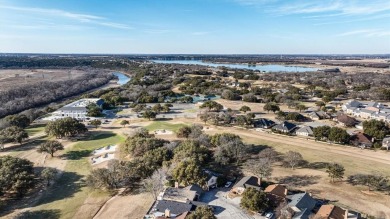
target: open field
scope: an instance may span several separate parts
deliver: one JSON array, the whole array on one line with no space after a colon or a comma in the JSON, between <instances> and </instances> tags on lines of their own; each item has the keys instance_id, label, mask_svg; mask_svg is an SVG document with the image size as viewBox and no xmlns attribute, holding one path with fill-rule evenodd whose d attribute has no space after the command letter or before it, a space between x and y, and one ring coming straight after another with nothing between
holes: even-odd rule
<instances>
[{"instance_id":1,"label":"open field","mask_svg":"<svg viewBox=\"0 0 390 219\"><path fill-rule=\"evenodd\" d=\"M145 127L147 130L152 131L165 129L163 130L169 130L175 132L176 132L182 127L189 125L190 124L179 122L173 122L159 121L155 121Z\"/></svg>"},{"instance_id":2,"label":"open field","mask_svg":"<svg viewBox=\"0 0 390 219\"><path fill-rule=\"evenodd\" d=\"M73 79L81 76L86 73L85 71L73 69L32 69L34 70L26 69L8 69L6 70L0 70L0 90L6 90L12 87L12 88L29 83L32 83L46 81L60 81L68 79Z\"/></svg>"}]
</instances>

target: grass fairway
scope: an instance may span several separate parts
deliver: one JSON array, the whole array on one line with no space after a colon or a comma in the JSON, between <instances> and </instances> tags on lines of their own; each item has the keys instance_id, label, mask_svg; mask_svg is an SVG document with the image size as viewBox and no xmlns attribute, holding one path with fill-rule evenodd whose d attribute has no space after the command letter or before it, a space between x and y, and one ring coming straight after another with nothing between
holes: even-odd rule
<instances>
[{"instance_id":1,"label":"grass fairway","mask_svg":"<svg viewBox=\"0 0 390 219\"><path fill-rule=\"evenodd\" d=\"M285 144L278 143L261 139L247 137L243 137L245 142L254 144L259 145L265 145L273 147L277 151L282 153L286 153L288 151L297 151L302 154L303 158L307 161L311 163L316 162L326 162L330 163L334 162L342 164L345 168L345 174L350 175L362 173L363 174L370 174L374 172L379 172L388 176L390 175L390 170L387 165L382 163L368 160L358 159L344 155L337 154L330 151L326 152L322 151L320 152L316 150L289 145L287 140Z\"/></svg>"},{"instance_id":2,"label":"grass fairway","mask_svg":"<svg viewBox=\"0 0 390 219\"><path fill-rule=\"evenodd\" d=\"M150 131L161 130L161 129L168 130L175 132L177 132L180 128L189 125L185 123L172 123L164 121L156 121L147 126L145 128Z\"/></svg>"},{"instance_id":3,"label":"grass fairway","mask_svg":"<svg viewBox=\"0 0 390 219\"><path fill-rule=\"evenodd\" d=\"M124 141L123 137L111 132L94 132L89 140L81 141L71 148L65 151L65 154L68 160L63 175L58 179L56 183L40 200L37 207L33 210L53 210L55 209L60 211L61 218L74 218L77 211L87 198L96 198L100 199L103 197L109 197L109 194L104 192L91 190L85 184L85 176L88 175L91 170L91 165L87 157L95 149L112 144L117 144Z\"/></svg>"},{"instance_id":4,"label":"grass fairway","mask_svg":"<svg viewBox=\"0 0 390 219\"><path fill-rule=\"evenodd\" d=\"M36 134L44 131L46 125L44 124L35 124L37 125L32 125L25 129L25 130L28 134L30 136L36 135Z\"/></svg>"}]
</instances>

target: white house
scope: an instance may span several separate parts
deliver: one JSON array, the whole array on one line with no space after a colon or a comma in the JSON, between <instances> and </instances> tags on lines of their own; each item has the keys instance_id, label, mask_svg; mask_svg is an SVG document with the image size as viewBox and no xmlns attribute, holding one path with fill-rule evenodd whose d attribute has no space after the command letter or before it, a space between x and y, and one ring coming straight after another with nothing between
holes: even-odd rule
<instances>
[{"instance_id":1,"label":"white house","mask_svg":"<svg viewBox=\"0 0 390 219\"><path fill-rule=\"evenodd\" d=\"M56 111L52 113L52 117L50 117L50 120L55 120L68 117L73 118L80 120L85 120L87 117L87 106L92 103L98 105L101 109L104 102L102 99L94 98L89 98L87 99L81 99L64 106Z\"/></svg>"}]
</instances>

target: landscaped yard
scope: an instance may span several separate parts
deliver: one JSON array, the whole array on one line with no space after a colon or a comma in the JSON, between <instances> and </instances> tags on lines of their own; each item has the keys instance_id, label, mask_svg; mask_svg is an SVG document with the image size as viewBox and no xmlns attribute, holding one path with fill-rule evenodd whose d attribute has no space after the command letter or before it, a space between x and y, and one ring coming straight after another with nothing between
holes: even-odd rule
<instances>
[{"instance_id":1,"label":"landscaped yard","mask_svg":"<svg viewBox=\"0 0 390 219\"><path fill-rule=\"evenodd\" d=\"M47 210L56 209L60 211L61 218L82 218L80 214L74 215L82 205L83 209L83 217L93 215L98 209L101 204L111 196L108 193L89 189L85 184L85 176L91 171L91 165L88 156L94 149L112 144L117 144L124 141L124 137L123 137L111 132L93 132L90 139L77 143L71 148L65 151L64 155L64 159L68 159L64 172L53 187L43 195L38 204L39 205L32 210ZM83 207L83 203L89 205L89 207ZM88 203L84 202L88 199Z\"/></svg>"},{"instance_id":2,"label":"landscaped yard","mask_svg":"<svg viewBox=\"0 0 390 219\"><path fill-rule=\"evenodd\" d=\"M161 130L169 130L175 132L179 130L182 127L189 125L190 124L184 123L174 123L163 121L154 121L154 122L147 126L145 128L150 131Z\"/></svg>"}]
</instances>

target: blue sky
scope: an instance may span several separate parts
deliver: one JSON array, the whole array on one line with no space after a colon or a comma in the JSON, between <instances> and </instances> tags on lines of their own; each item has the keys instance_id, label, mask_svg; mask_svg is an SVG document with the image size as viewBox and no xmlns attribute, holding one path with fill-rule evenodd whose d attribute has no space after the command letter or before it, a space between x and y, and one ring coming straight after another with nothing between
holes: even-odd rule
<instances>
[{"instance_id":1,"label":"blue sky","mask_svg":"<svg viewBox=\"0 0 390 219\"><path fill-rule=\"evenodd\" d=\"M120 54L159 53L168 53L181 54L185 53L232 54L359 54L367 53L374 54L390 53L390 0L125 0L0 0L0 52L72 53L116 53Z\"/></svg>"}]
</instances>

